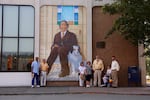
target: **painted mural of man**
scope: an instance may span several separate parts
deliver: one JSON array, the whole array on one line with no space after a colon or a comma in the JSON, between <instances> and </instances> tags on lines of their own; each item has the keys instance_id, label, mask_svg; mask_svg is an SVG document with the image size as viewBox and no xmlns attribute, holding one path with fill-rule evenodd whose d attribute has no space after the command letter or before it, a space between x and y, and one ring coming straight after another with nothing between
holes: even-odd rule
<instances>
[{"instance_id":1,"label":"painted mural of man","mask_svg":"<svg viewBox=\"0 0 150 100\"><path fill-rule=\"evenodd\" d=\"M47 60L47 62L49 66L49 71L51 70L52 66L52 65L56 59L59 54L61 66L61 74L60 72L59 77L64 77L68 75L69 75L70 72L68 64L68 54L71 50L72 52L72 49L73 45L77 45L78 44L77 41L76 35L73 33L68 31L68 29L69 25L67 21L63 20L63 22L62 20L59 26L60 30L60 32L59 32L55 35L53 45L52 45L50 54Z\"/></svg>"}]
</instances>

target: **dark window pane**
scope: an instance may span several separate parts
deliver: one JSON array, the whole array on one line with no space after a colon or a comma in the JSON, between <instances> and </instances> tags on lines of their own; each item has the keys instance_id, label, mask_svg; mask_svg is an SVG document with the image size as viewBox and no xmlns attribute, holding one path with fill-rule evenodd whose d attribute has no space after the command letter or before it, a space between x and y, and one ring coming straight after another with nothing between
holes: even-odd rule
<instances>
[{"instance_id":1,"label":"dark window pane","mask_svg":"<svg viewBox=\"0 0 150 100\"><path fill-rule=\"evenodd\" d=\"M29 65L31 62L33 58L33 51L34 53L33 49L34 45L33 47L34 39L28 38L22 38L20 39L19 40L19 71L30 71L31 66Z\"/></svg>"},{"instance_id":2,"label":"dark window pane","mask_svg":"<svg viewBox=\"0 0 150 100\"><path fill-rule=\"evenodd\" d=\"M33 60L34 55L32 51L31 53L20 53L19 56L19 66L18 64L19 68L19 71L31 71L31 64Z\"/></svg>"},{"instance_id":3,"label":"dark window pane","mask_svg":"<svg viewBox=\"0 0 150 100\"><path fill-rule=\"evenodd\" d=\"M2 55L1 50L1 37L0 40L0 67L1 65L0 69L1 71L3 67L2 64L1 60L2 62L1 53Z\"/></svg>"},{"instance_id":4,"label":"dark window pane","mask_svg":"<svg viewBox=\"0 0 150 100\"><path fill-rule=\"evenodd\" d=\"M16 71L17 69L17 53L11 52L7 53L3 53L2 58L2 71Z\"/></svg>"},{"instance_id":5,"label":"dark window pane","mask_svg":"<svg viewBox=\"0 0 150 100\"><path fill-rule=\"evenodd\" d=\"M0 4L0 37L2 33L2 6Z\"/></svg>"},{"instance_id":6,"label":"dark window pane","mask_svg":"<svg viewBox=\"0 0 150 100\"><path fill-rule=\"evenodd\" d=\"M3 43L2 52L3 50L2 57L2 70L12 71L17 70L17 47L18 49L17 44L18 42L16 38L5 38L3 39Z\"/></svg>"}]
</instances>

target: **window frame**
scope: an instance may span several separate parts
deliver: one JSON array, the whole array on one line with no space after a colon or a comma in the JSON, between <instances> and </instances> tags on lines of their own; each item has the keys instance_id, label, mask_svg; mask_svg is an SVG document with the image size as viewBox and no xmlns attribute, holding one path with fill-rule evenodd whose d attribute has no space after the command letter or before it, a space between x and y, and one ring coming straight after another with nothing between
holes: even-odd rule
<instances>
[{"instance_id":1,"label":"window frame","mask_svg":"<svg viewBox=\"0 0 150 100\"><path fill-rule=\"evenodd\" d=\"M0 72L30 72L31 71L25 71L27 70L21 71L22 70L19 71L18 69L16 70L10 70L12 71L4 70L6 71L2 70L1 71L2 66L3 48L2 49L3 45L3 39L8 38L13 38L17 39L17 68L18 68L20 55L19 52L19 41L21 38L32 39L33 39L33 60L34 58L35 43L35 7L31 5L19 5L5 4L0 4L0 5L2 8L2 19L0 19L1 20L2 20L1 26L2 26L0 39L1 43L1 46L0 55L1 53L0 58L0 63L1 69L0 67ZM2 35L4 34L4 24L3 26L4 22L4 6L17 6L18 8L18 31L17 36L6 36ZM33 8L34 12L32 13L34 13L33 24L34 25L33 28L34 28L33 31L33 36L32 37L26 36L28 37L24 36L24 37L19 35L20 31L20 7L23 6L23 7L28 6L29 8L29 6Z\"/></svg>"}]
</instances>

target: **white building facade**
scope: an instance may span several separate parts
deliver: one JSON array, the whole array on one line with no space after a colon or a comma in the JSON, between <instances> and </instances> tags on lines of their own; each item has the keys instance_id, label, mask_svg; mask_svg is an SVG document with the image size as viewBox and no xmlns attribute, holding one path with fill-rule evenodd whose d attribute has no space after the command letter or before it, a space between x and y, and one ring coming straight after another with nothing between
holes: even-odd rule
<instances>
[{"instance_id":1,"label":"white building facade","mask_svg":"<svg viewBox=\"0 0 150 100\"><path fill-rule=\"evenodd\" d=\"M1 59L0 83L0 87L3 86L30 86L31 84L31 73L28 68L27 65L34 57L47 58L49 54L50 50L50 46L52 43L53 38L54 34L58 32L59 28L57 24L57 7L58 5L65 6L78 6L78 11L79 15L78 26L74 25L70 25L70 30L76 33L77 35L78 40L82 50L84 53L84 59L92 61L92 8L96 6L103 6L104 4L113 2L113 0L0 0L0 20L1 26L0 24L1 38L0 44L1 48ZM146 59L140 57L141 52L143 51L143 47L139 45L139 66L141 66L142 85L145 86L145 74L146 72L144 60Z\"/></svg>"}]
</instances>

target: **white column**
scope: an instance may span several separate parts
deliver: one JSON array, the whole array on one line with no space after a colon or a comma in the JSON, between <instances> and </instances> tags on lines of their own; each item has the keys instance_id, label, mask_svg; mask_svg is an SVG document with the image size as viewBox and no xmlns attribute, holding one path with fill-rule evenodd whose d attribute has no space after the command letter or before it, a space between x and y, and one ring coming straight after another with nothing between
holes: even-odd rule
<instances>
[{"instance_id":1,"label":"white column","mask_svg":"<svg viewBox=\"0 0 150 100\"><path fill-rule=\"evenodd\" d=\"M146 86L146 62L145 57L142 56L142 55L144 51L144 46L139 44L138 49L138 54L139 64L139 68L141 72L141 84L142 86Z\"/></svg>"},{"instance_id":2,"label":"white column","mask_svg":"<svg viewBox=\"0 0 150 100\"><path fill-rule=\"evenodd\" d=\"M92 61L92 1L91 0L87 0L86 10L87 8L86 12L87 10L87 60Z\"/></svg>"},{"instance_id":3,"label":"white column","mask_svg":"<svg viewBox=\"0 0 150 100\"><path fill-rule=\"evenodd\" d=\"M39 29L40 30L39 28L41 26L39 25L40 21L39 23L40 19L40 13L39 0L36 0L35 3L35 44L34 55L35 57L39 57L39 48L40 50L39 45L40 37L39 39L40 33Z\"/></svg>"}]
</instances>

